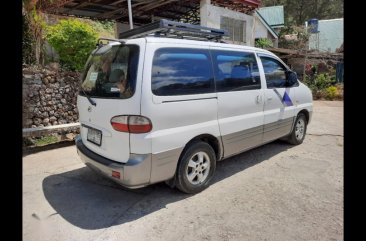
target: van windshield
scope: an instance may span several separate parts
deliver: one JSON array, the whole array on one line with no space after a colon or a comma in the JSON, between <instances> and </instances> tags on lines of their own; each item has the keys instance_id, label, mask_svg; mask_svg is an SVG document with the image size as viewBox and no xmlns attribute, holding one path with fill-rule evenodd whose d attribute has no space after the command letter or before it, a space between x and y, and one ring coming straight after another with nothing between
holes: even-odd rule
<instances>
[{"instance_id":1,"label":"van windshield","mask_svg":"<svg viewBox=\"0 0 366 241\"><path fill-rule=\"evenodd\" d=\"M112 98L130 98L135 92L137 69L138 65L139 47L136 45L125 45L120 44L116 45L105 45L91 54L87 62L85 70L83 74L79 94L83 96L88 95L89 97Z\"/></svg>"}]
</instances>

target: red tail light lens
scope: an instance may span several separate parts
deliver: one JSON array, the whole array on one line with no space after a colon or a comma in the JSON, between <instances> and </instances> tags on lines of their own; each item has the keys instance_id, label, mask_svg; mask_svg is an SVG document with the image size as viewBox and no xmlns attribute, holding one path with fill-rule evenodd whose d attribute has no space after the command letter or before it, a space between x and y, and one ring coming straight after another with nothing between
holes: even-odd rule
<instances>
[{"instance_id":1,"label":"red tail light lens","mask_svg":"<svg viewBox=\"0 0 366 241\"><path fill-rule=\"evenodd\" d=\"M112 169L112 177L119 179L120 179L120 172L116 171L113 171Z\"/></svg>"},{"instance_id":2,"label":"red tail light lens","mask_svg":"<svg viewBox=\"0 0 366 241\"><path fill-rule=\"evenodd\" d=\"M111 124L114 129L121 132L129 132L128 123L128 116L116 116L111 119Z\"/></svg>"},{"instance_id":3,"label":"red tail light lens","mask_svg":"<svg viewBox=\"0 0 366 241\"><path fill-rule=\"evenodd\" d=\"M128 122L129 126L129 129L130 133L146 133L151 131L152 127L151 121L147 118L142 116L129 116Z\"/></svg>"},{"instance_id":4,"label":"red tail light lens","mask_svg":"<svg viewBox=\"0 0 366 241\"><path fill-rule=\"evenodd\" d=\"M116 116L111 119L111 124L114 129L121 132L138 133L146 133L151 131L152 127L151 121L146 117L142 116Z\"/></svg>"}]
</instances>

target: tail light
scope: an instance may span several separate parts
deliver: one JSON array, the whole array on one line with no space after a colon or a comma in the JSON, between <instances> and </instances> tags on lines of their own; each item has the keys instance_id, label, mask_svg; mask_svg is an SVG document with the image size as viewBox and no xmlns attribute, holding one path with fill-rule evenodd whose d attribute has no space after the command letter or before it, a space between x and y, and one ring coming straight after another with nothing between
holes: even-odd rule
<instances>
[{"instance_id":1,"label":"tail light","mask_svg":"<svg viewBox=\"0 0 366 241\"><path fill-rule=\"evenodd\" d=\"M142 116L131 116L124 115L120 116L116 116L111 119L111 124L114 129L121 132L136 133L146 133L151 131L152 127L151 121L146 117Z\"/></svg>"}]
</instances>

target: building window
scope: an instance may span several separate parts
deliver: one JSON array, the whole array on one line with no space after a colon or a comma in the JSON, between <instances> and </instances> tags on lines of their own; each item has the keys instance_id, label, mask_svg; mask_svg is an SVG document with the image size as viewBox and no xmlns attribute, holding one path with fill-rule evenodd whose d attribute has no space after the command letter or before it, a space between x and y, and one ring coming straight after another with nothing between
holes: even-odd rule
<instances>
[{"instance_id":1,"label":"building window","mask_svg":"<svg viewBox=\"0 0 366 241\"><path fill-rule=\"evenodd\" d=\"M235 42L247 43L246 42L246 22L242 20L239 20L222 16L221 15L220 28L228 31L229 35L229 39Z\"/></svg>"}]
</instances>

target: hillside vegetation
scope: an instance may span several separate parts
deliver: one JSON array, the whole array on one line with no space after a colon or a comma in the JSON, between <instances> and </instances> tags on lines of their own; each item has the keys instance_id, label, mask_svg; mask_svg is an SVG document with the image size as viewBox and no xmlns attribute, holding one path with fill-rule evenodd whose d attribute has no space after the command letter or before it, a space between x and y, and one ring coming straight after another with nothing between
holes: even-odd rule
<instances>
[{"instance_id":1,"label":"hillside vegetation","mask_svg":"<svg viewBox=\"0 0 366 241\"><path fill-rule=\"evenodd\" d=\"M305 21L313 18L322 19L326 19L343 18L343 0L262 0L263 7L270 6L280 5L284 5L285 24L288 25L294 24L297 25L303 25Z\"/></svg>"}]
</instances>

